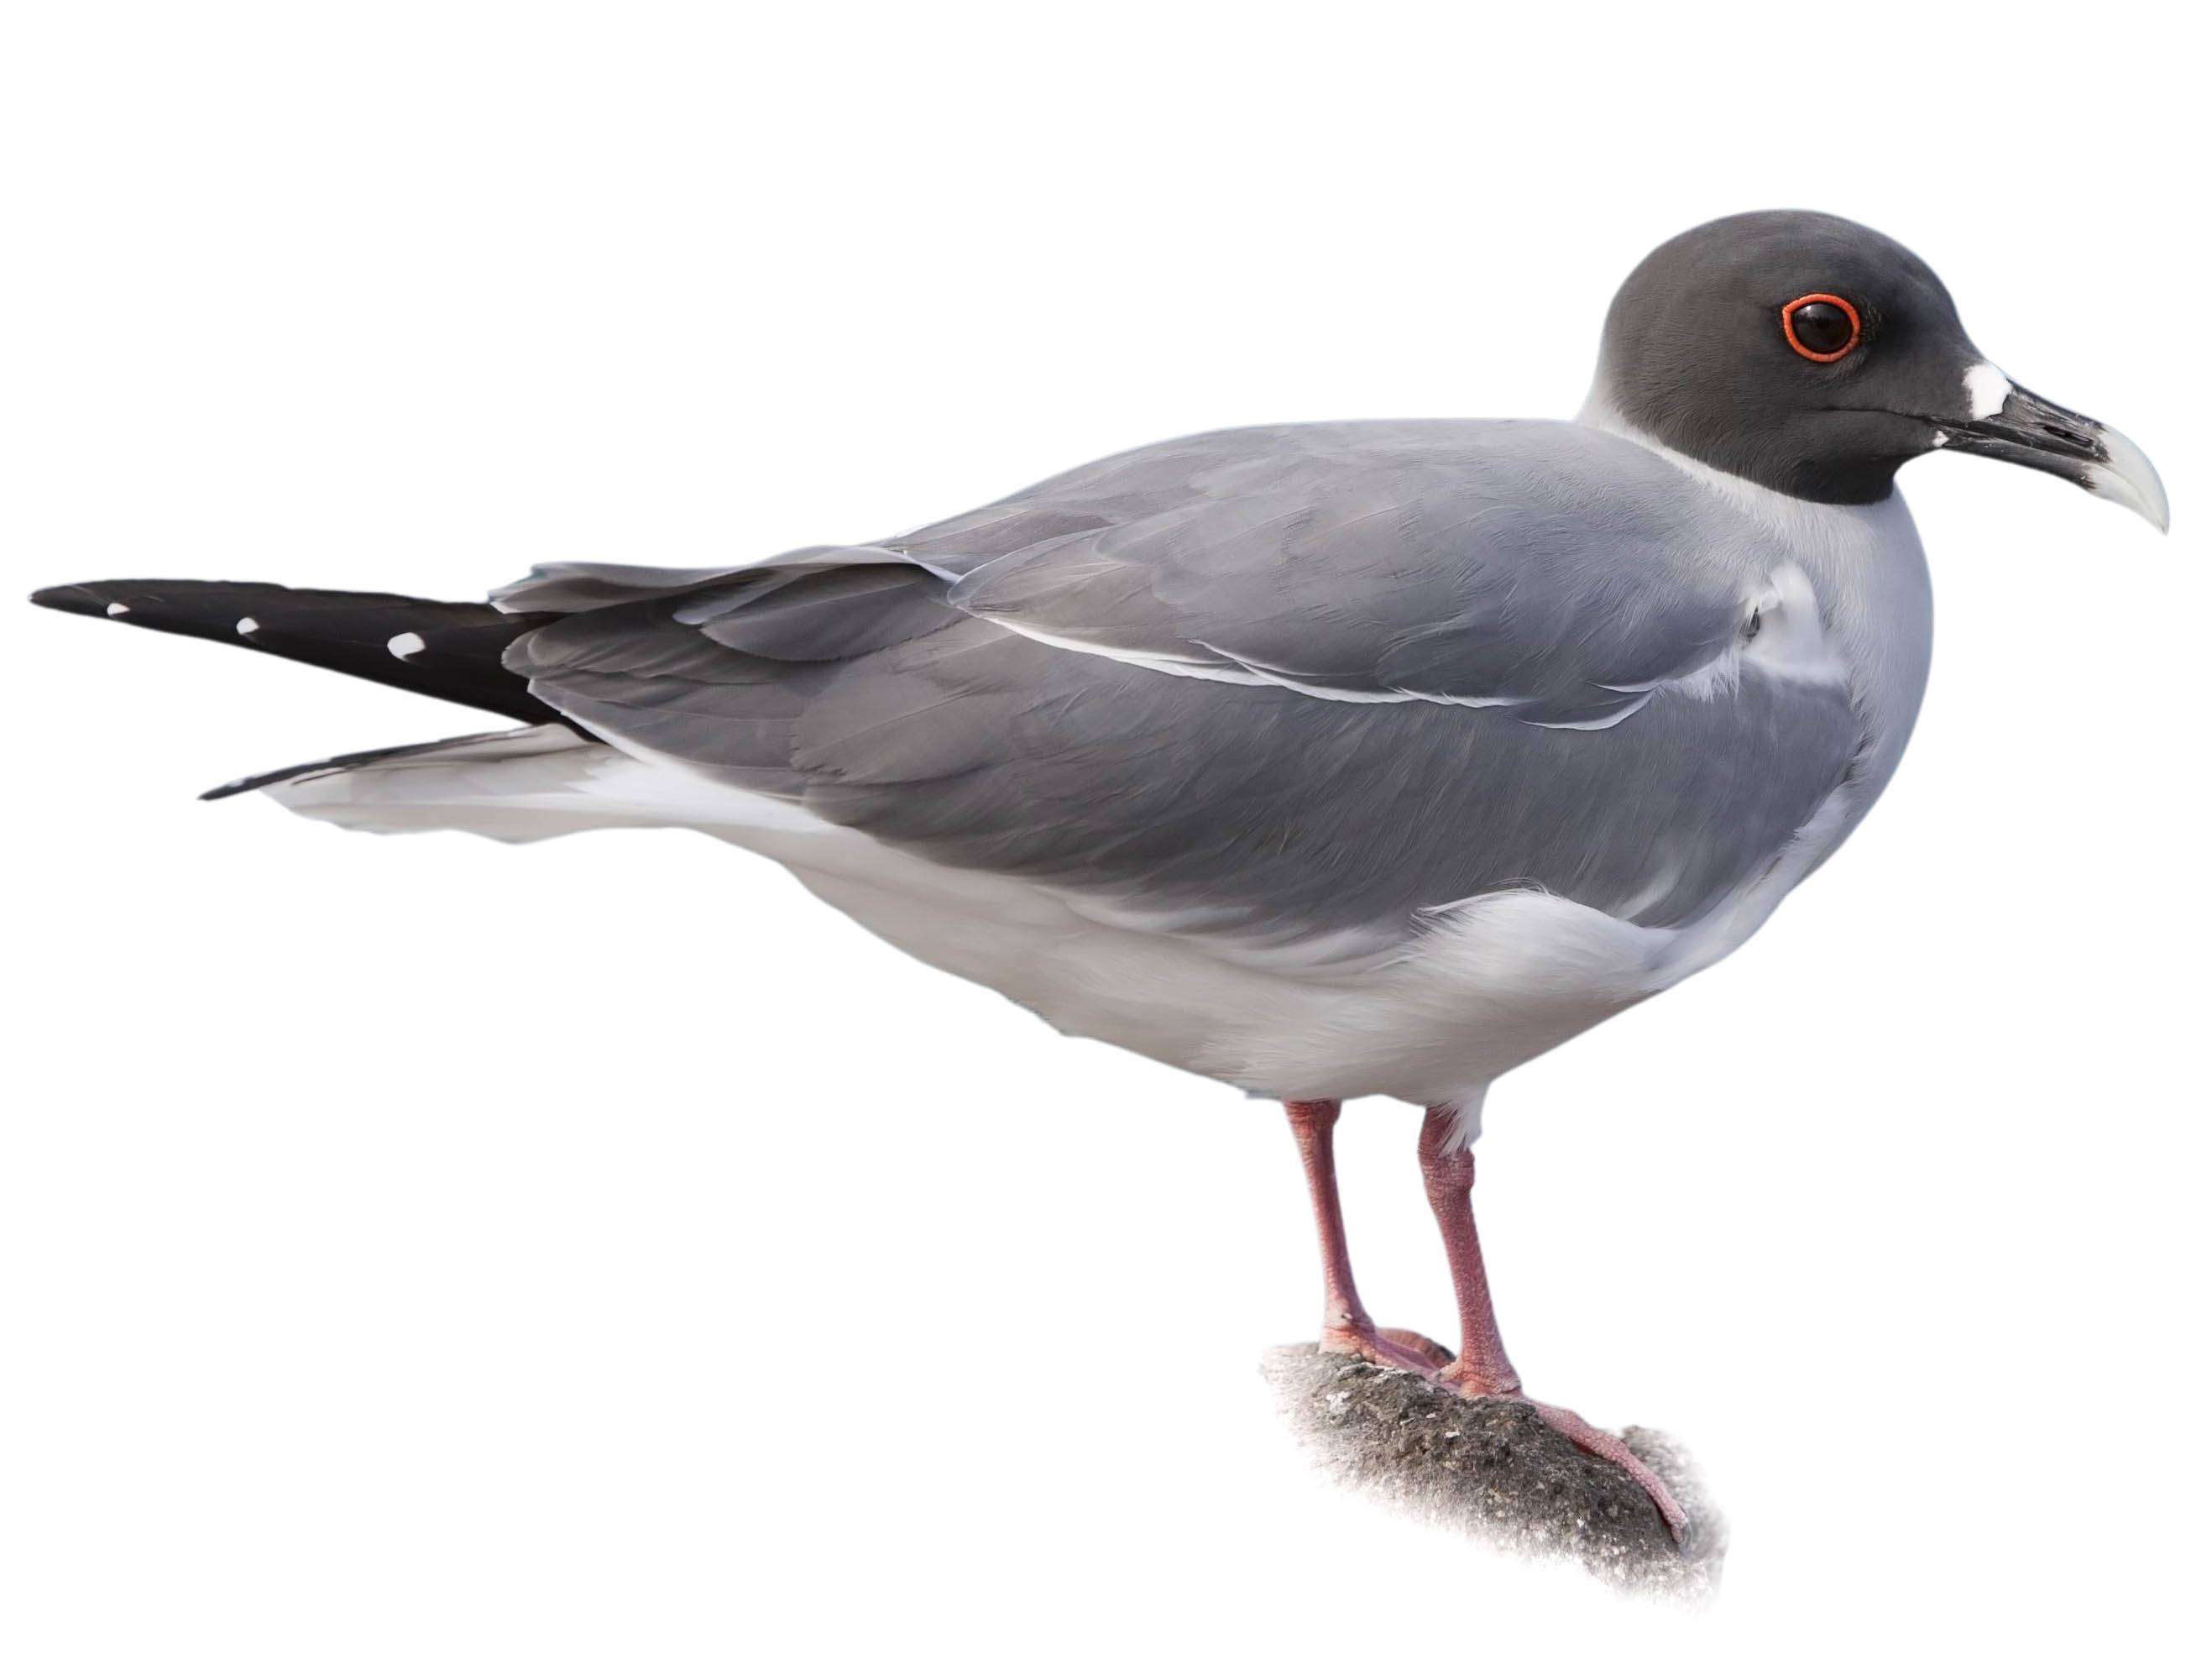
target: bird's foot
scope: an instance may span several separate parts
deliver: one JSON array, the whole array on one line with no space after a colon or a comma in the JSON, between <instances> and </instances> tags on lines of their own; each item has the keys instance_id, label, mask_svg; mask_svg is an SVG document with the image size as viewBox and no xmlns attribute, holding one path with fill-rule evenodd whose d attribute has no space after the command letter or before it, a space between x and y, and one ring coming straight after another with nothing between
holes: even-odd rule
<instances>
[{"instance_id":1,"label":"bird's foot","mask_svg":"<svg viewBox=\"0 0 2212 1659\"><path fill-rule=\"evenodd\" d=\"M1455 1362L1436 1374L1435 1381L1469 1397L1493 1397L1518 1400L1532 1407L1540 1419L1584 1452L1615 1465L1632 1478L1652 1501L1678 1544L1686 1540L1689 1517L1660 1478L1620 1437L1592 1425L1571 1410L1528 1399L1515 1381L1504 1386Z\"/></svg>"},{"instance_id":2,"label":"bird's foot","mask_svg":"<svg viewBox=\"0 0 2212 1659\"><path fill-rule=\"evenodd\" d=\"M1381 1367L1410 1371L1431 1378L1453 1360L1452 1352L1417 1332L1396 1328L1379 1328L1370 1324L1345 1324L1334 1325L1324 1331L1318 1345L1322 1352L1355 1355Z\"/></svg>"}]
</instances>

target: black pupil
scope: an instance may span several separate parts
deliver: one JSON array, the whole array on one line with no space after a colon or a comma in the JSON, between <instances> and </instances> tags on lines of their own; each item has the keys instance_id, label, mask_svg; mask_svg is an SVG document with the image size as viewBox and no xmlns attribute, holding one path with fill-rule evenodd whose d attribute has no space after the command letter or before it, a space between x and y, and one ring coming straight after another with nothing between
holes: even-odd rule
<instances>
[{"instance_id":1,"label":"black pupil","mask_svg":"<svg viewBox=\"0 0 2212 1659\"><path fill-rule=\"evenodd\" d=\"M1825 355L1842 351L1851 340L1852 326L1849 315L1839 307L1821 301L1814 301L1797 307L1790 318L1797 343L1811 352Z\"/></svg>"}]
</instances>

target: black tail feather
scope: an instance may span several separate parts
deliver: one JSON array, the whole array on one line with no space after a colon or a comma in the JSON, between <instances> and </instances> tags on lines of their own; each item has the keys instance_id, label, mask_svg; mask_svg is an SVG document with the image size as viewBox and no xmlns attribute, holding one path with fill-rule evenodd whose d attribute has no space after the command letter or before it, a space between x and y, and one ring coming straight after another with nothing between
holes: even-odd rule
<instances>
[{"instance_id":1,"label":"black tail feather","mask_svg":"<svg viewBox=\"0 0 2212 1659\"><path fill-rule=\"evenodd\" d=\"M149 580L103 581L47 588L31 596L39 605L239 646L535 724L562 721L554 710L531 696L526 682L501 665L506 646L553 617L541 613L505 614L487 604L438 602L390 594L289 588L267 583Z\"/></svg>"}]
</instances>

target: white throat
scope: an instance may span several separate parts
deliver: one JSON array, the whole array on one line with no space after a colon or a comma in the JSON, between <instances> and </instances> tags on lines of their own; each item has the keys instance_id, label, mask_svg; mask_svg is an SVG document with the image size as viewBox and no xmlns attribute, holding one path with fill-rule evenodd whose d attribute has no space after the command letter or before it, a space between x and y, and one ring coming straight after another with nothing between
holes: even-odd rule
<instances>
[{"instance_id":1,"label":"white throat","mask_svg":"<svg viewBox=\"0 0 2212 1659\"><path fill-rule=\"evenodd\" d=\"M1840 506L1795 497L1692 458L1634 424L1598 386L1594 385L1577 418L1577 423L1629 440L1670 463L1745 513L1777 531L1787 532L1831 513L1849 515L1875 513L1893 506L1902 512L1902 498L1894 489L1886 501L1863 507Z\"/></svg>"}]
</instances>

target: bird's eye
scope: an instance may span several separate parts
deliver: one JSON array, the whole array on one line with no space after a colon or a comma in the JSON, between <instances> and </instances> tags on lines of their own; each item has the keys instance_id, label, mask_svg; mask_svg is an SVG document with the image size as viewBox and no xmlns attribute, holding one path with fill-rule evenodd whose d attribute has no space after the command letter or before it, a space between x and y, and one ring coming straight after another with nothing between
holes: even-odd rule
<instances>
[{"instance_id":1,"label":"bird's eye","mask_svg":"<svg viewBox=\"0 0 2212 1659\"><path fill-rule=\"evenodd\" d=\"M1861 320L1856 308L1838 295L1811 293L1792 301L1782 307L1783 329L1790 345L1798 355L1815 362L1831 362L1845 356L1860 343Z\"/></svg>"}]
</instances>

